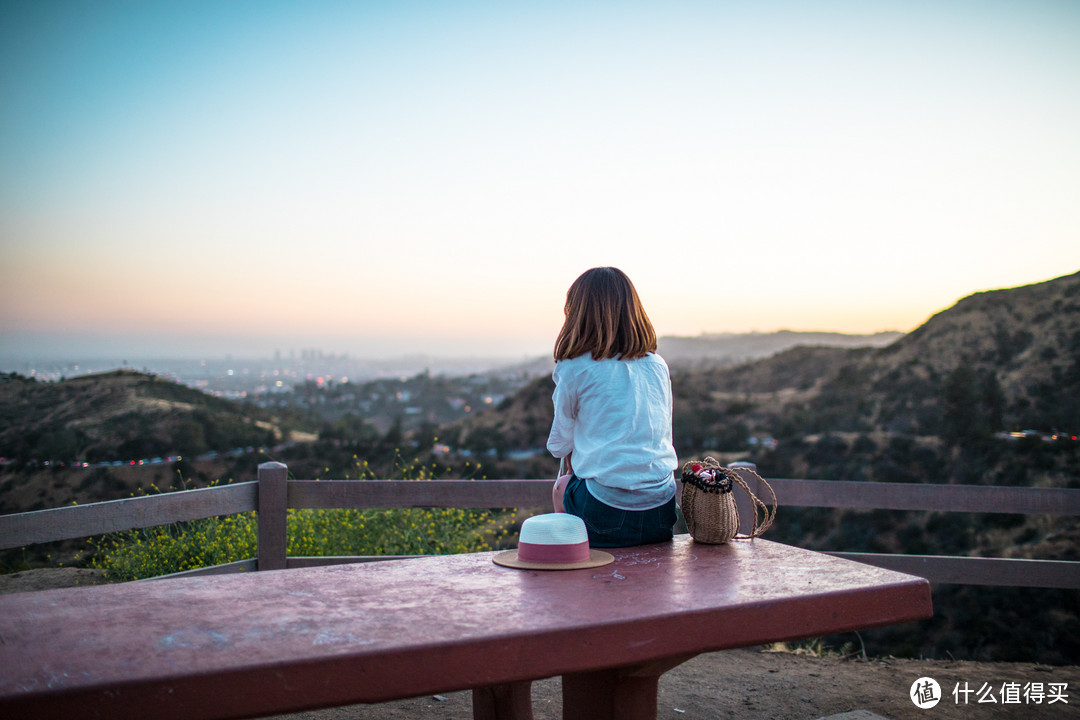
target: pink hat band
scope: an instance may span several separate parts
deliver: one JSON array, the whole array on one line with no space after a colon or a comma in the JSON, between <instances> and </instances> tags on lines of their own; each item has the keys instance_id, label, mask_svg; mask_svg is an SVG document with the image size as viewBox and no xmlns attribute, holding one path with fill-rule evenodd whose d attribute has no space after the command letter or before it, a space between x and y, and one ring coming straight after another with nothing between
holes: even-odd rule
<instances>
[{"instance_id":1,"label":"pink hat band","mask_svg":"<svg viewBox=\"0 0 1080 720\"><path fill-rule=\"evenodd\" d=\"M590 557L589 543L585 541L580 543L564 544L537 544L525 542L518 542L518 558L524 562L549 563L574 563L588 561Z\"/></svg>"}]
</instances>

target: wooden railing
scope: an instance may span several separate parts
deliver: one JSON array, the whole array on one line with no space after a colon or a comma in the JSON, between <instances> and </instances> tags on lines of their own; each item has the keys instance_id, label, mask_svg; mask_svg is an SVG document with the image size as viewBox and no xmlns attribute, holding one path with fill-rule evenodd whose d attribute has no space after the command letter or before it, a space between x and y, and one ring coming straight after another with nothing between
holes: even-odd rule
<instances>
[{"instance_id":1,"label":"wooden railing","mask_svg":"<svg viewBox=\"0 0 1080 720\"><path fill-rule=\"evenodd\" d=\"M782 506L883 510L986 513L1068 516L1080 515L1080 489L831 481L796 479L767 479ZM1080 589L1080 562L1067 561L878 553L829 552L834 555L924 577L935 583ZM745 476L753 490L760 495L755 479Z\"/></svg>"},{"instance_id":2,"label":"wooden railing","mask_svg":"<svg viewBox=\"0 0 1080 720\"><path fill-rule=\"evenodd\" d=\"M258 481L202 489L0 516L0 550L236 513L258 510L258 557L178 574L190 575L287 568L389 559L385 557L287 557L286 515L289 508L550 508L552 480L344 481L289 480L287 467L279 462L259 465ZM784 479L769 479L781 506L830 508L1034 514L1080 516L1080 490ZM931 582L945 583L1080 589L1080 562L993 558L834 552L835 555L928 578ZM756 481L750 474L742 475L754 490Z\"/></svg>"}]
</instances>

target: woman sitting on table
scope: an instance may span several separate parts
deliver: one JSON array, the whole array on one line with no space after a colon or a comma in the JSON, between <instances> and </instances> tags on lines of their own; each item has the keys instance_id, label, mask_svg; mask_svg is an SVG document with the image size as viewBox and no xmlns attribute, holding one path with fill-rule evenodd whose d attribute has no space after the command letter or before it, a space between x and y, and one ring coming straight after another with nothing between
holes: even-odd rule
<instances>
[{"instance_id":1,"label":"woman sitting on table","mask_svg":"<svg viewBox=\"0 0 1080 720\"><path fill-rule=\"evenodd\" d=\"M546 449L563 461L565 476L560 478L562 508L584 520L592 547L621 547L672 540L676 514L674 470L679 466L672 442L672 395L668 366L657 353L656 333L628 276L614 267L588 269L569 288L564 309L566 319L554 345L554 417ZM554 499L557 511L560 498L557 488Z\"/></svg>"}]
</instances>

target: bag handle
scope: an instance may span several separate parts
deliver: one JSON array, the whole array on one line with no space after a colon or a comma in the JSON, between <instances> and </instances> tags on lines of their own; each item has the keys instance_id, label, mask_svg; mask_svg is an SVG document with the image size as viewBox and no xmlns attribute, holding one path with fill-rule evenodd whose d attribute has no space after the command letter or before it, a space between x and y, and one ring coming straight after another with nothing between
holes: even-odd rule
<instances>
[{"instance_id":1,"label":"bag handle","mask_svg":"<svg viewBox=\"0 0 1080 720\"><path fill-rule=\"evenodd\" d=\"M753 528L749 535L736 535L736 538L749 539L758 537L768 530L774 522L777 502L775 493L769 484L753 469L744 467L740 469L753 475L764 488L768 490L771 497L771 509L751 491L747 484L738 471L728 468L724 468L725 475L746 492L751 501L754 515ZM763 514L760 523L758 512L759 507Z\"/></svg>"}]
</instances>

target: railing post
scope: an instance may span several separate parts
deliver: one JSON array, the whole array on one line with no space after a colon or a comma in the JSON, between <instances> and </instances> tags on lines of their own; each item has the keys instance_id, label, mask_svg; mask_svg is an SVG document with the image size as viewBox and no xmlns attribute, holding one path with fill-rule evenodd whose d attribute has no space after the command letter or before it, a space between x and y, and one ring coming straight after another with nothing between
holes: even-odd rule
<instances>
[{"instance_id":1,"label":"railing post","mask_svg":"<svg viewBox=\"0 0 1080 720\"><path fill-rule=\"evenodd\" d=\"M258 465L258 507L257 514L258 550L258 571L286 569L287 533L286 529L287 507L287 466L279 462L269 462Z\"/></svg>"},{"instance_id":2,"label":"railing post","mask_svg":"<svg viewBox=\"0 0 1080 720\"><path fill-rule=\"evenodd\" d=\"M732 488L735 495L737 508L740 520L739 525L739 533L748 535L753 532L754 524L754 506L752 502L740 488ZM747 483L747 487L757 496L761 489L755 476L749 473L740 472L740 468L745 468L756 472L756 463L741 461L729 463L728 467L736 471L743 480Z\"/></svg>"}]
</instances>

